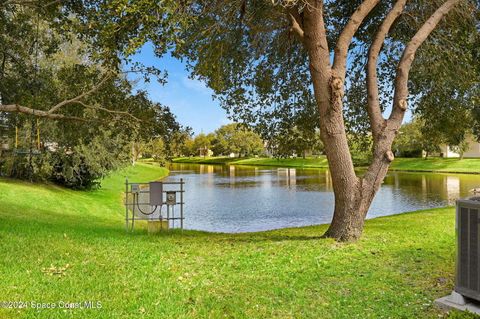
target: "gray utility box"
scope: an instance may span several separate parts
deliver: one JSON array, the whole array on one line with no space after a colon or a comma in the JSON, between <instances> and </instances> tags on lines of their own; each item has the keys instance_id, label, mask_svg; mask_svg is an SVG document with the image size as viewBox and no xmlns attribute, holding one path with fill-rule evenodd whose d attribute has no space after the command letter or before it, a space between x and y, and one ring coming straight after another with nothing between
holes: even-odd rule
<instances>
[{"instance_id":1,"label":"gray utility box","mask_svg":"<svg viewBox=\"0 0 480 319\"><path fill-rule=\"evenodd\" d=\"M149 183L150 201L150 206L162 206L163 202L163 183L161 182L151 182Z\"/></svg>"},{"instance_id":2,"label":"gray utility box","mask_svg":"<svg viewBox=\"0 0 480 319\"><path fill-rule=\"evenodd\" d=\"M480 301L480 265L479 261L480 251L479 220L480 222L480 196L476 195L467 199L462 199L457 201L456 222L457 244L457 269L455 291L464 296Z\"/></svg>"}]
</instances>

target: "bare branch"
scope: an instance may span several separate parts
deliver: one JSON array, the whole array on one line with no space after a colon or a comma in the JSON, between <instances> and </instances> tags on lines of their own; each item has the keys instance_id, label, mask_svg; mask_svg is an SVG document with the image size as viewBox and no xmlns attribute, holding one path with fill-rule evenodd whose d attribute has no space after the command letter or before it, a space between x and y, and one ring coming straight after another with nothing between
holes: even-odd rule
<instances>
[{"instance_id":1,"label":"bare branch","mask_svg":"<svg viewBox=\"0 0 480 319\"><path fill-rule=\"evenodd\" d=\"M52 107L47 111L40 110L16 104L2 105L0 103L0 112L13 112L26 114L35 116L36 117L40 117L57 120L66 120L89 121L89 120L84 118L72 116L65 115L56 113L59 109L67 105L72 104L77 104L81 105L86 108L100 110L108 113L131 117L134 121L141 122L143 121L128 112L124 111L119 111L113 110L99 106L92 106L85 103L81 101L81 99L91 94L100 88L111 76L110 74L107 74L100 82L89 90L74 98L63 101L57 104Z\"/></svg>"},{"instance_id":2,"label":"bare branch","mask_svg":"<svg viewBox=\"0 0 480 319\"><path fill-rule=\"evenodd\" d=\"M32 115L36 117L45 118L56 120L67 120L84 121L88 121L84 118L72 116L68 116L60 114L52 114L48 112L23 106L17 104L1 105L0 103L0 112L8 112L13 113L13 112L26 114L28 115Z\"/></svg>"},{"instance_id":3,"label":"bare branch","mask_svg":"<svg viewBox=\"0 0 480 319\"><path fill-rule=\"evenodd\" d=\"M81 121L85 122L90 120L89 119L78 117L65 115L56 113L52 113L45 111L31 108L23 106L17 104L3 105L0 104L0 112L8 112L13 113L13 112L26 114L28 115L32 115L36 117L45 118L56 120L70 120ZM103 111L108 113L131 117L134 121L141 122L143 121L128 112L124 111L119 111L113 110L99 106L92 106L85 103L81 101L73 101L69 104L79 104L86 108L98 110Z\"/></svg>"},{"instance_id":4,"label":"bare branch","mask_svg":"<svg viewBox=\"0 0 480 319\"><path fill-rule=\"evenodd\" d=\"M54 0L52 1L47 3L41 6L45 8L46 7L48 7L54 4L62 3L61 2L61 0Z\"/></svg>"},{"instance_id":5,"label":"bare branch","mask_svg":"<svg viewBox=\"0 0 480 319\"><path fill-rule=\"evenodd\" d=\"M93 106L86 104L81 101L75 101L71 103L74 103L79 104L86 108L104 111L111 114L115 114L119 115L128 116L132 118L134 120L138 122L142 122L142 120L136 117L128 112L124 111L119 111L113 110L106 108L98 106Z\"/></svg>"},{"instance_id":6,"label":"bare branch","mask_svg":"<svg viewBox=\"0 0 480 319\"><path fill-rule=\"evenodd\" d=\"M404 51L398 66L395 81L395 90L392 111L389 118L389 122L391 122L397 126L401 125L404 114L408 106L407 104L408 92L408 83L409 73L417 50L424 42L442 19L453 7L462 0L447 0L444 4L437 9L422 26L407 45Z\"/></svg>"},{"instance_id":7,"label":"bare branch","mask_svg":"<svg viewBox=\"0 0 480 319\"><path fill-rule=\"evenodd\" d=\"M318 63L322 65L326 73L330 72L330 55L327 38L327 34L323 14L323 1L308 1L306 10L304 8L304 17L305 21L304 36L306 38L318 38L318 43L309 43L312 47L308 50L318 53L318 57L311 57L312 64L311 67L318 69L314 64ZM306 28L310 26L310 30Z\"/></svg>"},{"instance_id":8,"label":"bare branch","mask_svg":"<svg viewBox=\"0 0 480 319\"><path fill-rule=\"evenodd\" d=\"M329 89L327 85L322 85L329 82L331 75L330 53L327 38L327 34L323 14L324 6L323 1L317 0L310 0L307 7L303 10L303 20L305 43L305 47L308 52L310 64L310 72L312 75L312 81L314 85L314 89L315 97L319 106L321 117L328 110L330 99Z\"/></svg>"},{"instance_id":9,"label":"bare branch","mask_svg":"<svg viewBox=\"0 0 480 319\"><path fill-rule=\"evenodd\" d=\"M65 100L57 104L51 108L48 112L48 113L52 114L59 110L62 107L69 104L77 102L83 98L91 94L100 88L111 76L112 75L108 74L104 76L104 77L100 82L89 90L71 99Z\"/></svg>"},{"instance_id":10,"label":"bare branch","mask_svg":"<svg viewBox=\"0 0 480 319\"><path fill-rule=\"evenodd\" d=\"M402 13L406 4L407 0L398 0L387 15L379 28L369 49L367 67L367 96L368 104L367 109L371 125L374 140L377 136L381 129L384 119L382 115L379 100L379 95L377 73L377 63L380 51L386 38L393 24Z\"/></svg>"},{"instance_id":11,"label":"bare branch","mask_svg":"<svg viewBox=\"0 0 480 319\"><path fill-rule=\"evenodd\" d=\"M302 24L300 15L296 9L294 8L289 8L288 13L292 25L290 31L295 33L302 42L304 41L304 32Z\"/></svg>"},{"instance_id":12,"label":"bare branch","mask_svg":"<svg viewBox=\"0 0 480 319\"><path fill-rule=\"evenodd\" d=\"M355 34L358 29L365 18L373 9L379 2L379 0L366 0L362 2L362 3L351 16L347 24L339 36L335 50L333 69L336 73L335 76L339 78L343 83L345 79L348 49Z\"/></svg>"}]
</instances>

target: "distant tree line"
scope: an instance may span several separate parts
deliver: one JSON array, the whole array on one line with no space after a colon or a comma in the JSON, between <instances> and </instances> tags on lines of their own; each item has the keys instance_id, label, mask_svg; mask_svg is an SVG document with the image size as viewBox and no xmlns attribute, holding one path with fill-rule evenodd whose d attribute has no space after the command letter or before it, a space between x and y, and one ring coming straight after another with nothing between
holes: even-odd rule
<instances>
[{"instance_id":1,"label":"distant tree line","mask_svg":"<svg viewBox=\"0 0 480 319\"><path fill-rule=\"evenodd\" d=\"M229 156L233 154L238 157L260 155L264 154L264 143L260 136L248 128L236 123L232 123L220 127L215 132L207 134L201 133L193 137L189 130L177 131L165 146L169 148L164 153L170 155L167 157L194 156L208 156L210 151L212 155L219 156ZM144 144L143 157L152 157L157 160L151 150L151 146Z\"/></svg>"},{"instance_id":2,"label":"distant tree line","mask_svg":"<svg viewBox=\"0 0 480 319\"><path fill-rule=\"evenodd\" d=\"M287 157L296 156L303 157L322 154L323 150L323 145L318 131L308 132L299 128L294 128L281 134L270 135L268 139L264 139L253 130L244 125L236 123L233 123L222 126L214 132L207 134L201 133L193 137L184 133L178 143L171 147L174 156L207 156L209 150L213 156L232 156L239 157L258 156Z\"/></svg>"}]
</instances>

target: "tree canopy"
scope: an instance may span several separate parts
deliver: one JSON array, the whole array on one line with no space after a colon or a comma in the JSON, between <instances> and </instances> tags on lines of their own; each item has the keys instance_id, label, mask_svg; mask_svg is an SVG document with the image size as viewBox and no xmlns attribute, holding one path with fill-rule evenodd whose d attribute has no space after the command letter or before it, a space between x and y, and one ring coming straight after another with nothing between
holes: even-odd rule
<instances>
[{"instance_id":1,"label":"tree canopy","mask_svg":"<svg viewBox=\"0 0 480 319\"><path fill-rule=\"evenodd\" d=\"M49 178L71 187L88 188L98 184L98 180L110 171L129 161L132 144L159 138L168 141L182 128L168 107L151 101L146 92L137 91L126 75L131 71L147 76L152 74L164 79L157 71L143 69L137 65L130 68L125 64L129 54L126 43L120 41L106 42L101 39L108 30L108 23L94 30L87 26L93 25L98 14L107 10L95 2L78 2L8 1L0 4L0 111L1 139L7 139L11 152L2 151L0 163L0 173L18 177L33 178ZM130 36L141 36L132 34L133 30L125 27L124 41ZM138 43L132 43L128 48L135 48Z\"/></svg>"},{"instance_id":2,"label":"tree canopy","mask_svg":"<svg viewBox=\"0 0 480 319\"><path fill-rule=\"evenodd\" d=\"M193 75L203 80L214 90L222 105L234 120L254 125L264 138L272 137L273 132L288 131L301 126L313 132L319 125L316 105L309 71L310 65L307 52L294 31L295 24L291 25L291 15L299 20L306 10L310 10L308 2L300 1L283 1L287 6L278 5L278 1L194 1L195 5L189 8L193 18L187 29L181 33L182 45L176 47L175 55L187 58ZM425 45L418 50L409 85L412 96L408 107L417 114L434 120L430 123L440 123L458 113L460 107L473 121L474 102L464 103L467 97L457 90L469 91L468 95L473 99L479 83L478 62L479 39L478 32L478 2L464 1L445 17L440 27L431 34ZM367 16L355 34L349 49L344 105L347 128L352 136L367 135L370 129L366 106L366 63L373 36L393 5L394 1L378 3ZM440 5L442 1L409 1L391 29L380 53L378 69L379 90L382 110L387 109L392 96L396 64L401 59L402 49L421 25ZM329 48L333 52L340 33L362 1L325 1L324 9ZM441 112L435 112L439 107L439 99L446 106L453 100L458 107L443 107ZM442 130L443 125L438 124L436 130Z\"/></svg>"},{"instance_id":3,"label":"tree canopy","mask_svg":"<svg viewBox=\"0 0 480 319\"><path fill-rule=\"evenodd\" d=\"M228 124L221 127L215 131L215 136L212 145L212 149L215 155L229 155L232 153L237 155L235 156L247 156L258 155L263 152L264 147L262 139L255 133L249 129L236 123Z\"/></svg>"}]
</instances>

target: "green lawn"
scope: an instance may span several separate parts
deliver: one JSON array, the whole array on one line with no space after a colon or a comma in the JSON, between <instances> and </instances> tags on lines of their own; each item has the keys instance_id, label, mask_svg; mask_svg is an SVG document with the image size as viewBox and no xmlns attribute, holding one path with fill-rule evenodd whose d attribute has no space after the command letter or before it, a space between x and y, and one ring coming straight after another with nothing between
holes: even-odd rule
<instances>
[{"instance_id":1,"label":"green lawn","mask_svg":"<svg viewBox=\"0 0 480 319\"><path fill-rule=\"evenodd\" d=\"M396 158L391 165L392 170L424 171L435 172L465 173L473 173L480 174L480 159L469 158L460 160L457 158L431 158L427 159L411 158Z\"/></svg>"},{"instance_id":2,"label":"green lawn","mask_svg":"<svg viewBox=\"0 0 480 319\"><path fill-rule=\"evenodd\" d=\"M473 173L480 174L480 159L465 159L461 160L454 158L432 158L428 159L416 158L396 158L391 165L391 170L407 171L441 172L448 173ZM186 157L174 159L173 162L180 163L215 164L247 165L264 166L297 167L312 168L327 168L328 164L327 159L323 156L319 158L276 159L272 158L252 158L244 159L221 157L214 157L208 158L196 157L190 158Z\"/></svg>"},{"instance_id":3,"label":"green lawn","mask_svg":"<svg viewBox=\"0 0 480 319\"><path fill-rule=\"evenodd\" d=\"M242 165L267 166L294 167L317 168L328 168L328 163L325 157L322 156L318 158L310 158L302 159L304 158L288 159L264 158L240 158L218 157L209 157L205 158L201 157L183 157L174 159L173 162L178 163L186 163L209 164L219 164Z\"/></svg>"},{"instance_id":4,"label":"green lawn","mask_svg":"<svg viewBox=\"0 0 480 319\"><path fill-rule=\"evenodd\" d=\"M0 318L437 318L440 314L432 304L433 300L450 292L453 286L455 245L453 208L439 209L368 220L363 238L355 244L341 244L319 237L326 229L325 225L247 234L219 234L190 231L165 233L155 236L147 235L143 229L131 234L125 234L121 198L124 176L141 181L155 179L165 175L166 170L150 165L138 165L115 174L104 181L104 187L100 191L84 192L72 191L49 185L39 185L0 179L0 301L70 302L101 301L102 309L56 309L38 310L32 309L0 310Z\"/></svg>"}]
</instances>

